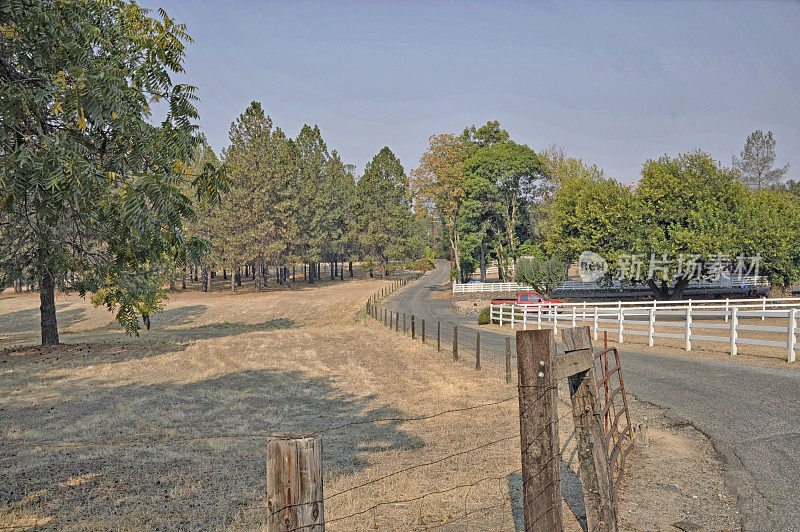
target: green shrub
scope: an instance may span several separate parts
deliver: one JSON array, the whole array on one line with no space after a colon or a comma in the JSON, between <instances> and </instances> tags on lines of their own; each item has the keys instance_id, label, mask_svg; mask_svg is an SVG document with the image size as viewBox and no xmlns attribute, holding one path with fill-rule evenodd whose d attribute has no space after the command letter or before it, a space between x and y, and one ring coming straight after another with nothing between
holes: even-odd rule
<instances>
[{"instance_id":1,"label":"green shrub","mask_svg":"<svg viewBox=\"0 0 800 532\"><path fill-rule=\"evenodd\" d=\"M485 307L481 309L478 318L478 324L480 325L491 324L491 311L490 307Z\"/></svg>"}]
</instances>

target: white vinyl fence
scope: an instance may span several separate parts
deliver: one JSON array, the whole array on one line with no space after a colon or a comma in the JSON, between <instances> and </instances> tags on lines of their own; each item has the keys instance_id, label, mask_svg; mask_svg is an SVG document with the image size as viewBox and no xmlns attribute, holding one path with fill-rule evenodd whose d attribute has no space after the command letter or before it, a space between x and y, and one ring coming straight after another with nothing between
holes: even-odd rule
<instances>
[{"instance_id":1,"label":"white vinyl fence","mask_svg":"<svg viewBox=\"0 0 800 532\"><path fill-rule=\"evenodd\" d=\"M529 291L533 290L531 286L520 285L516 283L459 283L453 282L453 293L464 293L487 292L501 292L524 291Z\"/></svg>"},{"instance_id":2,"label":"white vinyl fence","mask_svg":"<svg viewBox=\"0 0 800 532\"><path fill-rule=\"evenodd\" d=\"M794 362L797 342L797 318L800 307L800 298L756 299L692 300L639 302L563 303L554 306L522 307L513 304L491 305L491 322L505 325L542 328L551 326L557 335L559 327L574 327L577 322L588 323L596 340L600 331L616 333L618 343L623 344L625 334L647 336L649 346L653 346L657 338L683 339L686 352L691 350L692 340L728 343L731 356L737 354L739 344L786 348L788 362ZM752 321L765 321L766 317L779 325L753 325ZM752 338L753 333L767 333L760 335L774 339Z\"/></svg>"}]
</instances>

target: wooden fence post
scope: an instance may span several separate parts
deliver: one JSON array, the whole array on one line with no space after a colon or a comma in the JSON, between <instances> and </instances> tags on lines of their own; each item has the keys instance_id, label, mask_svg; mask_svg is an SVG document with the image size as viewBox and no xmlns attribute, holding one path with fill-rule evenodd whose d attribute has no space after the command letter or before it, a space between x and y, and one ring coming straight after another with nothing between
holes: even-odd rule
<instances>
[{"instance_id":1,"label":"wooden fence post","mask_svg":"<svg viewBox=\"0 0 800 532\"><path fill-rule=\"evenodd\" d=\"M738 307L731 308L730 335L730 352L731 356L737 355L737 337L738 333L737 329L738 323Z\"/></svg>"},{"instance_id":2,"label":"wooden fence post","mask_svg":"<svg viewBox=\"0 0 800 532\"><path fill-rule=\"evenodd\" d=\"M453 358L454 362L459 360L458 349L458 326L454 326L453 333Z\"/></svg>"},{"instance_id":3,"label":"wooden fence post","mask_svg":"<svg viewBox=\"0 0 800 532\"><path fill-rule=\"evenodd\" d=\"M796 323L797 325L796 316L797 308L791 308L789 315L789 342L788 340L789 349L787 361L791 363L795 362L796 358L795 350L796 342Z\"/></svg>"},{"instance_id":4,"label":"wooden fence post","mask_svg":"<svg viewBox=\"0 0 800 532\"><path fill-rule=\"evenodd\" d=\"M475 367L476 371L481 369L480 358L480 332L476 332L476 362Z\"/></svg>"},{"instance_id":5,"label":"wooden fence post","mask_svg":"<svg viewBox=\"0 0 800 532\"><path fill-rule=\"evenodd\" d=\"M649 317L648 340L648 345L653 347L654 343L654 332L656 312L656 308L651 308L649 311ZM727 320L727 314L726 317Z\"/></svg>"},{"instance_id":6,"label":"wooden fence post","mask_svg":"<svg viewBox=\"0 0 800 532\"><path fill-rule=\"evenodd\" d=\"M686 311L685 342L685 351L691 351L691 327L692 319L691 310L692 312L691 305L691 301L688 307L687 307Z\"/></svg>"},{"instance_id":7,"label":"wooden fence post","mask_svg":"<svg viewBox=\"0 0 800 532\"><path fill-rule=\"evenodd\" d=\"M268 511L267 532L285 532L298 529L315 532L324 532L322 457L320 436L307 436L288 434L269 438L267 445L267 503Z\"/></svg>"},{"instance_id":8,"label":"wooden fence post","mask_svg":"<svg viewBox=\"0 0 800 532\"><path fill-rule=\"evenodd\" d=\"M411 317L411 337L413 341L415 338L415 317L413 314Z\"/></svg>"},{"instance_id":9,"label":"wooden fence post","mask_svg":"<svg viewBox=\"0 0 800 532\"><path fill-rule=\"evenodd\" d=\"M399 312L395 312L395 332L398 332L399 330Z\"/></svg>"},{"instance_id":10,"label":"wooden fence post","mask_svg":"<svg viewBox=\"0 0 800 532\"><path fill-rule=\"evenodd\" d=\"M403 334L406 334L407 329L406 322L406 313L403 313Z\"/></svg>"},{"instance_id":11,"label":"wooden fence post","mask_svg":"<svg viewBox=\"0 0 800 532\"><path fill-rule=\"evenodd\" d=\"M511 381L511 355L510 342L510 338L507 337L505 347L505 365L506 373L505 380L508 385Z\"/></svg>"},{"instance_id":12,"label":"wooden fence post","mask_svg":"<svg viewBox=\"0 0 800 532\"><path fill-rule=\"evenodd\" d=\"M441 351L441 321L437 322L437 352Z\"/></svg>"},{"instance_id":13,"label":"wooden fence post","mask_svg":"<svg viewBox=\"0 0 800 532\"><path fill-rule=\"evenodd\" d=\"M423 344L425 344L425 320L426 319L422 318L421 325L421 339Z\"/></svg>"},{"instance_id":14,"label":"wooden fence post","mask_svg":"<svg viewBox=\"0 0 800 532\"><path fill-rule=\"evenodd\" d=\"M617 515L613 494L611 473L601 411L598 401L592 355L590 332L587 326L562 330L562 339L566 357L582 359L581 366L590 369L568 376L574 426L577 439L576 443L587 518L587 529L592 530L600 530L612 532L618 530Z\"/></svg>"},{"instance_id":15,"label":"wooden fence post","mask_svg":"<svg viewBox=\"0 0 800 532\"><path fill-rule=\"evenodd\" d=\"M526 532L562 531L562 505L557 417L557 391L554 370L554 360L556 353L555 337L552 330L516 331L517 358L518 362L520 426L523 492L523 507Z\"/></svg>"}]
</instances>

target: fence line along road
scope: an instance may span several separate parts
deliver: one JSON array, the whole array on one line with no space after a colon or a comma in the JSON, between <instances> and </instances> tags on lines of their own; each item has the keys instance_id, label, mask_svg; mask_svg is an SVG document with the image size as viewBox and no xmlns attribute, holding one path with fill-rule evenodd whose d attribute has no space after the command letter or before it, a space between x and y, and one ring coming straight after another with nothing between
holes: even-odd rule
<instances>
[{"instance_id":1,"label":"fence line along road","mask_svg":"<svg viewBox=\"0 0 800 532\"><path fill-rule=\"evenodd\" d=\"M697 300L637 302L566 303L524 307L514 304L491 304L491 319L493 323L519 325L526 331L529 326L538 328L551 327L557 334L559 328L574 327L578 321L589 325L596 340L599 331L616 332L618 343L623 344L625 334L647 336L649 346L653 346L656 338L683 339L686 352L692 349L692 340L727 343L731 355L737 355L739 345L750 345L785 348L787 362L795 362L797 342L797 315L800 308L800 298ZM756 319L766 321L766 317L780 323L768 325L754 325L741 322ZM771 338L783 335L783 340L748 337L741 334L764 333ZM724 332L724 336L713 335L715 331ZM710 334L697 334L698 330L702 332L708 330ZM628 329L637 325L640 329Z\"/></svg>"},{"instance_id":2,"label":"fence line along road","mask_svg":"<svg viewBox=\"0 0 800 532\"><path fill-rule=\"evenodd\" d=\"M453 282L452 293L467 293L490 292L530 291L534 289L529 286L521 285L517 283L459 283Z\"/></svg>"}]
</instances>

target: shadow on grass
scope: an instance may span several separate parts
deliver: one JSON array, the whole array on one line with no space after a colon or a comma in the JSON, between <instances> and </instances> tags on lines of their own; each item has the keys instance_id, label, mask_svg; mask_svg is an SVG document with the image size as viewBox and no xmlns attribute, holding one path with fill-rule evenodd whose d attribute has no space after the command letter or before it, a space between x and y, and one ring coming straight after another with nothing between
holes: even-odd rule
<instances>
[{"instance_id":1,"label":"shadow on grass","mask_svg":"<svg viewBox=\"0 0 800 532\"><path fill-rule=\"evenodd\" d=\"M263 521L265 510L242 513L234 509L265 504L266 437L236 437L157 444L122 444L60 449L0 445L0 515L27 512L61 522L129 514L215 511L234 507L232 512L183 517L132 519L89 525L89 529L119 526L132 529L214 529ZM312 378L299 371L280 371L269 369L225 374L206 380L185 384L171 382L149 385L102 386L95 381L84 386L59 389L61 395L32 403L24 398L6 398L2 403L2 439L56 442L83 442L101 440L151 440L231 434L272 434L282 432L310 432L352 422L361 422L380 417L403 417L403 413L388 405L370 409L368 399L344 394L326 378ZM371 466L363 454L377 450L412 450L424 447L423 440L404 431L397 421L353 425L323 434L323 462L327 479L346 476Z\"/></svg>"},{"instance_id":2,"label":"shadow on grass","mask_svg":"<svg viewBox=\"0 0 800 532\"><path fill-rule=\"evenodd\" d=\"M41 325L40 309L38 307L28 309L4 313L0 311L0 333L18 333L22 331L30 331L38 333ZM86 313L84 308L71 308L71 303L56 304L57 319L60 328L65 328L69 327L84 319Z\"/></svg>"},{"instance_id":3,"label":"shadow on grass","mask_svg":"<svg viewBox=\"0 0 800 532\"><path fill-rule=\"evenodd\" d=\"M570 468L568 464L562 461L560 465L562 497L577 521L584 531L588 529L586 517L586 511L583 496L583 489L579 476ZM522 475L518 473L513 473L507 476L507 481L511 503L511 510L516 530L525 530Z\"/></svg>"}]
</instances>

